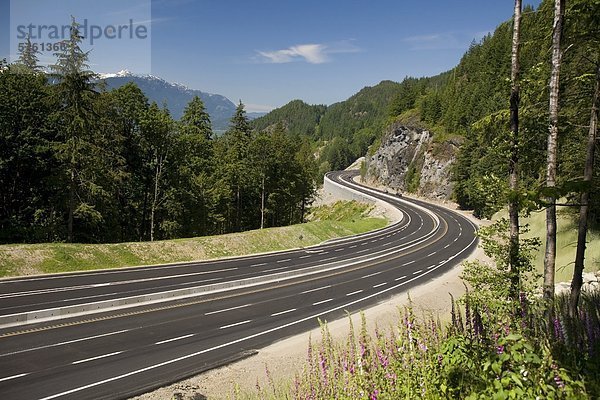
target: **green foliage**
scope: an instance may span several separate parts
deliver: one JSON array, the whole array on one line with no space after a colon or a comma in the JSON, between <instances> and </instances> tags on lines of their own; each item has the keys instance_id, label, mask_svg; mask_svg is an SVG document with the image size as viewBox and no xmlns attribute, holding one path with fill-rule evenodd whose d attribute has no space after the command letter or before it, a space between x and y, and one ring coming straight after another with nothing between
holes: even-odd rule
<instances>
[{"instance_id":1,"label":"green foliage","mask_svg":"<svg viewBox=\"0 0 600 400\"><path fill-rule=\"evenodd\" d=\"M252 125L256 130L261 131L280 123L284 125L288 133L294 137L307 136L313 139L316 138L317 127L321 118L328 108L324 105L309 105L300 100L294 100L283 106L274 110L263 116L251 122Z\"/></svg>"},{"instance_id":2,"label":"green foliage","mask_svg":"<svg viewBox=\"0 0 600 400\"><path fill-rule=\"evenodd\" d=\"M417 169L417 163L411 163L408 168L405 178L406 191L409 193L415 193L418 191L420 184L420 169Z\"/></svg>"},{"instance_id":3,"label":"green foliage","mask_svg":"<svg viewBox=\"0 0 600 400\"><path fill-rule=\"evenodd\" d=\"M525 300L530 307L519 315L506 311L487 317L492 311L474 308L470 301L466 300L464 311L454 309L453 322L444 327L431 318L416 319L411 305L400 312L397 324L386 331L375 328L375 335L369 335L364 316L357 334L350 316L348 336L340 341L334 341L326 325L321 324L321 341L309 343L307 359L293 381L277 385L267 376L266 386L257 385L255 393L245 393L237 389L232 398L353 399L384 399L413 398L440 399L578 399L595 398L600 394L597 382L598 364L588 352L588 345L598 346L598 340L584 335L575 335L585 346L564 347L564 338L570 334L565 331L560 340L552 331L539 329L545 318L535 309L536 299ZM591 320L580 319L572 324L573 333L589 324L592 330L600 330L600 325L595 317ZM598 303L585 305L594 309ZM566 307L561 313L561 320L566 314ZM579 357L579 365L571 361Z\"/></svg>"},{"instance_id":4,"label":"green foliage","mask_svg":"<svg viewBox=\"0 0 600 400\"><path fill-rule=\"evenodd\" d=\"M501 218L489 226L481 228L478 232L485 254L494 260L494 266L487 265L479 261L465 262L462 278L474 289L470 296L470 300L480 307L486 307L492 312L509 310L512 306L511 289L510 285L511 277L515 272L510 270L509 259L509 243L508 220ZM530 296L534 295L537 277L532 263L535 251L540 244L539 238L521 238L519 247L520 251L518 256L519 274L518 279L520 292ZM529 229L524 225L521 229L521 236Z\"/></svg>"},{"instance_id":5,"label":"green foliage","mask_svg":"<svg viewBox=\"0 0 600 400\"><path fill-rule=\"evenodd\" d=\"M254 132L241 101L231 121L231 127L222 137L214 138L210 119L200 98L192 98L179 122L174 121L168 110L152 104L135 84L131 83L109 92L97 92L96 76L87 66L87 52L82 49L78 23L72 20L70 37L65 43L65 51L57 54L50 83L31 64L0 65L0 183L5 191L0 199L0 242L76 241L81 242L114 242L178 238L253 229L261 226L261 215L266 218L265 227L286 225L303 221L315 191L318 170L312 142L305 136L291 136L279 125L267 132ZM260 202L264 195L265 207Z\"/></svg>"}]
</instances>

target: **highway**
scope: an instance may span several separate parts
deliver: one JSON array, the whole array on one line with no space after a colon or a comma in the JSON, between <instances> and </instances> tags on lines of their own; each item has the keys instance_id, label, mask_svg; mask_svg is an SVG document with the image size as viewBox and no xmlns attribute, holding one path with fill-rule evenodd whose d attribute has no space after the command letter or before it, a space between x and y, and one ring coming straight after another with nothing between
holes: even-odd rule
<instances>
[{"instance_id":1,"label":"highway","mask_svg":"<svg viewBox=\"0 0 600 400\"><path fill-rule=\"evenodd\" d=\"M351 312L366 308L443 273L465 259L477 245L474 225L460 214L423 202L401 198L362 187L351 181L352 172L329 173L332 181L388 202L402 212L403 218L398 222L378 231L303 249L213 261L0 280L0 320L27 313L43 315L49 310L82 307L99 309L93 312L51 317L41 322L6 324L0 330L0 399L117 399L129 397L244 357L273 342L318 326L317 319L332 320ZM179 294L172 300L150 301L103 309L103 303L125 304L124 299L147 299L157 292Z\"/></svg>"}]
</instances>

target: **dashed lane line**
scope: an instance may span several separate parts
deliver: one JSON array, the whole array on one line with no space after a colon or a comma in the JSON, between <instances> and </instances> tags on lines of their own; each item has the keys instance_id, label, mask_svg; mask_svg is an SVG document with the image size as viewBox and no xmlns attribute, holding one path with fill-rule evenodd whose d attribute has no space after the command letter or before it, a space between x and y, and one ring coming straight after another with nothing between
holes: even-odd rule
<instances>
[{"instance_id":1,"label":"dashed lane line","mask_svg":"<svg viewBox=\"0 0 600 400\"><path fill-rule=\"evenodd\" d=\"M155 345L160 345L162 344L171 342L185 339L191 337L195 336L195 334L187 334L189 335L185 335L161 341L155 343Z\"/></svg>"},{"instance_id":2,"label":"dashed lane line","mask_svg":"<svg viewBox=\"0 0 600 400\"><path fill-rule=\"evenodd\" d=\"M291 309L275 313L271 314L271 316L277 316L289 313L296 311L296 308L292 308L294 309Z\"/></svg>"},{"instance_id":3,"label":"dashed lane line","mask_svg":"<svg viewBox=\"0 0 600 400\"><path fill-rule=\"evenodd\" d=\"M326 289L331 287L331 285L327 285L325 286L313 289L306 290L300 293L303 294L304 294L321 290Z\"/></svg>"},{"instance_id":4,"label":"dashed lane line","mask_svg":"<svg viewBox=\"0 0 600 400\"><path fill-rule=\"evenodd\" d=\"M0 378L0 382L6 381L10 380L15 379L26 376L29 374L27 373L22 373L20 374L19 374L2 378Z\"/></svg>"},{"instance_id":5,"label":"dashed lane line","mask_svg":"<svg viewBox=\"0 0 600 400\"><path fill-rule=\"evenodd\" d=\"M100 359L109 357L123 353L125 351L117 351L119 352L115 352L98 356L85 359L72 362L72 365L74 365L92 361Z\"/></svg>"},{"instance_id":6,"label":"dashed lane line","mask_svg":"<svg viewBox=\"0 0 600 400\"><path fill-rule=\"evenodd\" d=\"M241 325L246 324L252 322L252 320L247 320L243 321L227 325L221 327L218 329L225 329Z\"/></svg>"},{"instance_id":7,"label":"dashed lane line","mask_svg":"<svg viewBox=\"0 0 600 400\"><path fill-rule=\"evenodd\" d=\"M230 311L247 307L251 306L253 304L244 304L246 305L242 305L228 308L214 311L208 312L203 315L209 315L216 314L224 312Z\"/></svg>"},{"instance_id":8,"label":"dashed lane line","mask_svg":"<svg viewBox=\"0 0 600 400\"><path fill-rule=\"evenodd\" d=\"M346 296L350 296L361 293L364 291L362 290L358 290L350 293L347 293Z\"/></svg>"}]
</instances>

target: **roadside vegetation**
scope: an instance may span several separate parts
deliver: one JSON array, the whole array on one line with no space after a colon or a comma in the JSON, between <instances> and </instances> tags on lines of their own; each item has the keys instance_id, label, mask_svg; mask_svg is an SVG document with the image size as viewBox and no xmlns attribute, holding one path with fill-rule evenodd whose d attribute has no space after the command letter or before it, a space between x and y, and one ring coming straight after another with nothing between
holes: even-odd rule
<instances>
[{"instance_id":1,"label":"roadside vegetation","mask_svg":"<svg viewBox=\"0 0 600 400\"><path fill-rule=\"evenodd\" d=\"M556 269L555 282L566 282L570 281L573 275L573 266L576 252L577 238L577 221L570 212L559 212L557 215L557 246ZM588 235L586 257L587 261L586 266L586 272L595 272L600 270L600 236L597 231L591 231ZM541 212L532 212L529 216L521 218L522 223L527 226L528 230L523 236L527 238L542 237L545 235L546 226L545 213ZM544 254L543 247L539 246L533 253L533 264L537 273L542 274L544 266ZM502 210L494 215L492 220L495 221L503 217L507 218L507 210Z\"/></svg>"},{"instance_id":2,"label":"roadside vegetation","mask_svg":"<svg viewBox=\"0 0 600 400\"><path fill-rule=\"evenodd\" d=\"M421 399L577 399L600 398L600 290L584 287L577 316L569 316L568 294L553 298L554 312L549 320L545 315L547 305L542 297L532 262L539 239L523 239L520 253L523 258L522 289L517 300L510 297L509 244L506 232L508 221L504 219L480 231L485 252L495 260L495 267L476 262L466 263L463 278L471 289L460 299L448 299L452 304L452 313L446 324L431 315L418 316L412 305L399 310L397 325L382 329L376 327L374 335L370 335L363 315L359 329L355 330L350 316L350 330L345 340L333 341L326 324L322 325L321 340L309 343L306 360L292 381L274 382L266 366L266 385L257 384L253 391L232 388L234 399Z\"/></svg>"},{"instance_id":3,"label":"roadside vegetation","mask_svg":"<svg viewBox=\"0 0 600 400\"><path fill-rule=\"evenodd\" d=\"M386 219L369 217L372 206L363 203L351 202L336 202L338 203L312 208L309 222L286 227L270 228L239 233L192 238L146 242L135 242L108 244L81 244L61 243L0 245L0 276L4 277L38 273L50 273L80 271L104 268L110 268L201 260L280 250L314 245L330 239L361 233L384 227L387 223Z\"/></svg>"}]
</instances>

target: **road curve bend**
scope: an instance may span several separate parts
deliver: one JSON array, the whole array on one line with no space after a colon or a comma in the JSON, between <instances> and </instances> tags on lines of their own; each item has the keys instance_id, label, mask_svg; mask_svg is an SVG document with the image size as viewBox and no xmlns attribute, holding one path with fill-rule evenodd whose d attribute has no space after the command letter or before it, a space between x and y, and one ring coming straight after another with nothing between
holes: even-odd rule
<instances>
[{"instance_id":1,"label":"road curve bend","mask_svg":"<svg viewBox=\"0 0 600 400\"><path fill-rule=\"evenodd\" d=\"M0 399L113 399L126 398L207 370L246 356L273 342L318 326L317 318L331 320L378 303L443 273L465 259L477 245L476 228L466 217L445 208L416 200L402 198L362 186L352 181L352 172L333 172L327 178L357 193L386 202L401 211L402 218L386 228L308 248L222 260L4 280L0 281L0 318L35 312L44 321L0 328ZM44 320L44 311L79 308L83 311ZM183 296L145 301L158 293L176 292ZM106 309L88 310L91 304L99 306L103 301L114 305ZM132 298L140 299L140 304L118 304Z\"/></svg>"}]
</instances>

